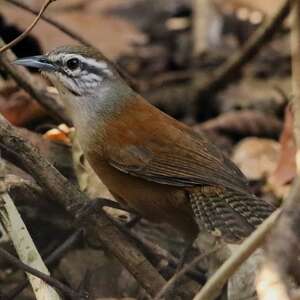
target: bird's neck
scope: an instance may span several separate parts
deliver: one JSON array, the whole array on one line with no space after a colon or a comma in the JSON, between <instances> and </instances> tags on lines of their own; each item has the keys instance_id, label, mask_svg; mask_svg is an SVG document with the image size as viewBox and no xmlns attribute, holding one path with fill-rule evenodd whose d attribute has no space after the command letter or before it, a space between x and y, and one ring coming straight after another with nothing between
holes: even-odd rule
<instances>
[{"instance_id":1,"label":"bird's neck","mask_svg":"<svg viewBox=\"0 0 300 300\"><path fill-rule=\"evenodd\" d=\"M74 99L74 97L66 98L64 99L68 112L72 119L78 135L79 141L83 149L90 147L91 143L101 143L104 133L106 123L118 117L122 112L127 103L137 94L124 82L109 82L102 85L97 92L93 93Z\"/></svg>"}]
</instances>

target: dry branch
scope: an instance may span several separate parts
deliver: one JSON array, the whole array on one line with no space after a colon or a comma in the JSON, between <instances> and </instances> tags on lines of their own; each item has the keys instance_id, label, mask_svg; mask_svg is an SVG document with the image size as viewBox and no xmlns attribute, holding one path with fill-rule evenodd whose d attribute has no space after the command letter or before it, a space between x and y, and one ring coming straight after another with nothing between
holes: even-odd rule
<instances>
[{"instance_id":1,"label":"dry branch","mask_svg":"<svg viewBox=\"0 0 300 300\"><path fill-rule=\"evenodd\" d=\"M24 167L35 179L44 190L54 199L72 214L77 213L71 207L81 207L90 201L86 195L80 191L63 176L48 162L40 155L39 151L18 135L10 124L0 115L0 143L14 151L22 163ZM97 216L89 216L84 225L89 233L96 239L101 242L104 247L117 258L130 273L134 276L137 281L149 294L153 296L164 286L165 282L163 278L138 249L133 246L124 235L111 221L102 210Z\"/></svg>"}]
</instances>

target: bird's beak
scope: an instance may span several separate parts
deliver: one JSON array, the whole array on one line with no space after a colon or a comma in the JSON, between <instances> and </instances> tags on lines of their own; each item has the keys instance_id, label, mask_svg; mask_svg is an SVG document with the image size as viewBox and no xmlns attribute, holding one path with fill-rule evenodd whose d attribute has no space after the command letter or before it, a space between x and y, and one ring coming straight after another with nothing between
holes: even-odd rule
<instances>
[{"instance_id":1,"label":"bird's beak","mask_svg":"<svg viewBox=\"0 0 300 300\"><path fill-rule=\"evenodd\" d=\"M47 57L43 55L38 55L40 56L34 56L18 59L14 61L14 64L20 65L33 68L36 68L42 71L49 72L56 70L56 68L53 64Z\"/></svg>"}]
</instances>

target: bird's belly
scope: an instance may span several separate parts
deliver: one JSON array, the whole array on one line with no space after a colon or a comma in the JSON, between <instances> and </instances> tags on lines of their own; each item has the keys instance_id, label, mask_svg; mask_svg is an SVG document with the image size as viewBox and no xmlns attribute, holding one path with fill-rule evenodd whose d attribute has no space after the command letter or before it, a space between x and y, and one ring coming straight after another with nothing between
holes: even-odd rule
<instances>
[{"instance_id":1,"label":"bird's belly","mask_svg":"<svg viewBox=\"0 0 300 300\"><path fill-rule=\"evenodd\" d=\"M180 231L186 236L194 236L197 230L197 226L193 218L193 214L184 190L169 186L146 181L142 179L123 173L112 167L105 162L94 162L90 159L90 164L102 181L112 193L125 202L125 204L137 211L141 216L154 222L165 222L170 224Z\"/></svg>"}]
</instances>

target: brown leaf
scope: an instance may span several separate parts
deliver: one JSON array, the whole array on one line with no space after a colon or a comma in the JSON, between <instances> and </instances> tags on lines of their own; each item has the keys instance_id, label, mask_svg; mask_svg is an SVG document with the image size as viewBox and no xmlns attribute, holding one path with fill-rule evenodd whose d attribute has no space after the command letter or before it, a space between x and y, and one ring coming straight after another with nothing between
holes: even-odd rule
<instances>
[{"instance_id":1,"label":"brown leaf","mask_svg":"<svg viewBox=\"0 0 300 300\"><path fill-rule=\"evenodd\" d=\"M275 141L270 139L266 139L250 137L242 140L236 147L233 154L232 159L239 167L246 177L252 180L259 180L265 177L269 177L273 172L276 166L277 161L280 147L279 143Z\"/></svg>"}]
</instances>

